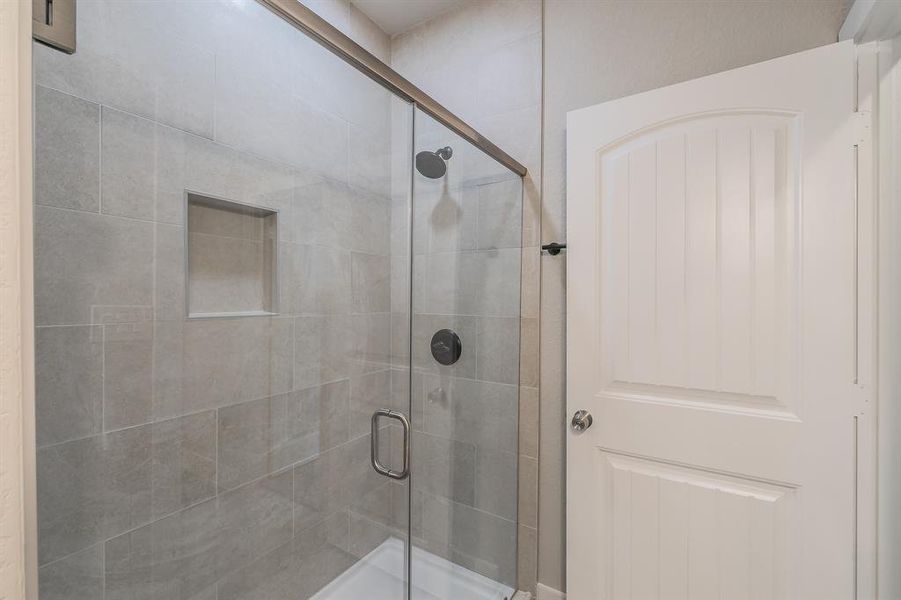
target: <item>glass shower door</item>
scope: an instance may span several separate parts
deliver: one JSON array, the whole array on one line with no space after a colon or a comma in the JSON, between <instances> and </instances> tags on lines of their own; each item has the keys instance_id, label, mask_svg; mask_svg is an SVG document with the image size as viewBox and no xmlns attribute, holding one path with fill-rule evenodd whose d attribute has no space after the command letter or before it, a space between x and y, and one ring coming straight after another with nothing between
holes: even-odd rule
<instances>
[{"instance_id":1,"label":"glass shower door","mask_svg":"<svg viewBox=\"0 0 901 600\"><path fill-rule=\"evenodd\" d=\"M409 203L412 108L252 0L154 1L82 0L78 4L78 49L70 56L38 44L34 47L36 146L35 197L39 574L41 600L278 600L406 597L409 512L407 482L379 475L372 467L373 456L392 471L403 470L403 432L394 418L377 420L378 444L372 449L372 414L383 407L410 415L408 374L392 362L392 323L406 320L393 280L408 281L409 260L392 247L392 228L404 227L410 215L392 207Z\"/></svg>"},{"instance_id":2,"label":"glass shower door","mask_svg":"<svg viewBox=\"0 0 901 600\"><path fill-rule=\"evenodd\" d=\"M517 534L517 485L522 179L417 108L415 118L412 224L411 345L407 360L410 366L414 457L411 484L412 561L411 572L412 598L420 600L468 598L498 600L512 597L516 584Z\"/></svg>"}]
</instances>

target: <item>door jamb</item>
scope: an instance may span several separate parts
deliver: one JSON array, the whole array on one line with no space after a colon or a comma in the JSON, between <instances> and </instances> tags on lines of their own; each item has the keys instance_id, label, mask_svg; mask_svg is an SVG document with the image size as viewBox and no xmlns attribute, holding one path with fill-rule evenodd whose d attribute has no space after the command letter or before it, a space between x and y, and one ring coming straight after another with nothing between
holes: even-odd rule
<instances>
[{"instance_id":1,"label":"door jamb","mask_svg":"<svg viewBox=\"0 0 901 600\"><path fill-rule=\"evenodd\" d=\"M0 470L0 494L4 499L0 521L0 597L37 599L37 546L35 460L34 377L32 152L33 148L32 105L32 3L23 1L0 2L0 316Z\"/></svg>"},{"instance_id":2,"label":"door jamb","mask_svg":"<svg viewBox=\"0 0 901 600\"><path fill-rule=\"evenodd\" d=\"M855 441L855 513L854 527L855 599L876 599L877 579L877 446L878 318L877 304L878 290L878 206L876 179L877 169L875 124L878 112L878 47L875 42L856 46L856 101L854 121L853 159L855 163L855 250L856 314L855 389L858 393L854 413Z\"/></svg>"}]
</instances>

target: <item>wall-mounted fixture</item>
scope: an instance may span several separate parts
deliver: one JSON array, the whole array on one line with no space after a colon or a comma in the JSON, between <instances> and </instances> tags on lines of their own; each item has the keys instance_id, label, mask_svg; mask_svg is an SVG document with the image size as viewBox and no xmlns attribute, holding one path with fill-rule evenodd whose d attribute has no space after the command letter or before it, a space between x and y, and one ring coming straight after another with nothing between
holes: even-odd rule
<instances>
[{"instance_id":1,"label":"wall-mounted fixture","mask_svg":"<svg viewBox=\"0 0 901 600\"><path fill-rule=\"evenodd\" d=\"M76 0L32 0L33 8L33 39L69 54L73 54L76 49Z\"/></svg>"},{"instance_id":2,"label":"wall-mounted fixture","mask_svg":"<svg viewBox=\"0 0 901 600\"><path fill-rule=\"evenodd\" d=\"M452 329L441 329L434 334L430 342L432 357L439 363L445 366L450 366L458 361L462 353L462 343L458 335Z\"/></svg>"},{"instance_id":3,"label":"wall-mounted fixture","mask_svg":"<svg viewBox=\"0 0 901 600\"><path fill-rule=\"evenodd\" d=\"M542 250L547 251L549 255L555 256L559 254L564 249L566 249L566 243L561 243L553 242L548 244L542 245Z\"/></svg>"}]
</instances>

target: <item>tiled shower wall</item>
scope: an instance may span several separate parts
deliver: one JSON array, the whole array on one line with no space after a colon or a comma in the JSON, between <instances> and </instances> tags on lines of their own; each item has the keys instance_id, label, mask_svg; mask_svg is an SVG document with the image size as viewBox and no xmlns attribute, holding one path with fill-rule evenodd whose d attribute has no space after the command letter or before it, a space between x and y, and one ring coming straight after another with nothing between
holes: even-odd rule
<instances>
[{"instance_id":1,"label":"tiled shower wall","mask_svg":"<svg viewBox=\"0 0 901 600\"><path fill-rule=\"evenodd\" d=\"M465 120L527 167L529 174L523 180L522 215L513 215L500 209L494 216L506 231L505 236L521 235L520 362L518 379L519 389L519 408L518 479L513 481L498 477L496 482L511 492L518 481L518 507L516 512L519 589L534 591L537 573L538 511L538 374L539 224L541 171L542 0L486 0L462 4L461 8L435 18L407 32L395 36L391 42L391 66ZM438 223L457 217L464 232L466 219L479 219L472 212L474 205L467 202L473 192L452 193L454 203L443 202L444 213L438 212ZM425 397L436 388L435 382L426 381ZM462 211L459 216L449 215L447 209L454 205ZM544 258L562 264L564 256ZM471 272L464 281L480 281ZM504 194L499 194L498 207L504 206ZM457 435L465 435L465 427L458 427ZM513 336L511 320L506 335ZM501 346L496 352L507 352L510 348ZM428 204L422 211L428 214Z\"/></svg>"},{"instance_id":2,"label":"tiled shower wall","mask_svg":"<svg viewBox=\"0 0 901 600\"><path fill-rule=\"evenodd\" d=\"M369 467L368 417L389 395L390 95L250 0L235 2L84 2L78 4L79 49L72 57L36 45L36 259L38 503L41 599L298 598L313 592L383 539L400 508L389 484ZM278 209L279 311L278 315L185 320L184 190Z\"/></svg>"}]
</instances>

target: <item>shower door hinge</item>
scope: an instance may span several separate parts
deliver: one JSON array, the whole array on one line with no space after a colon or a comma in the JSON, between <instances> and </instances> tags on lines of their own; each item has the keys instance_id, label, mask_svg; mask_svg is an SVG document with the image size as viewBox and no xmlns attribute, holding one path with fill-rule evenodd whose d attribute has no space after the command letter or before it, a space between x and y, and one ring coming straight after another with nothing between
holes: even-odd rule
<instances>
[{"instance_id":1,"label":"shower door hinge","mask_svg":"<svg viewBox=\"0 0 901 600\"><path fill-rule=\"evenodd\" d=\"M853 113L854 131L854 145L859 146L869 144L872 139L872 116L870 111L862 110L864 111L857 111Z\"/></svg>"},{"instance_id":2,"label":"shower door hinge","mask_svg":"<svg viewBox=\"0 0 901 600\"><path fill-rule=\"evenodd\" d=\"M33 12L33 39L69 54L73 54L76 49L76 0L32 0Z\"/></svg>"}]
</instances>

